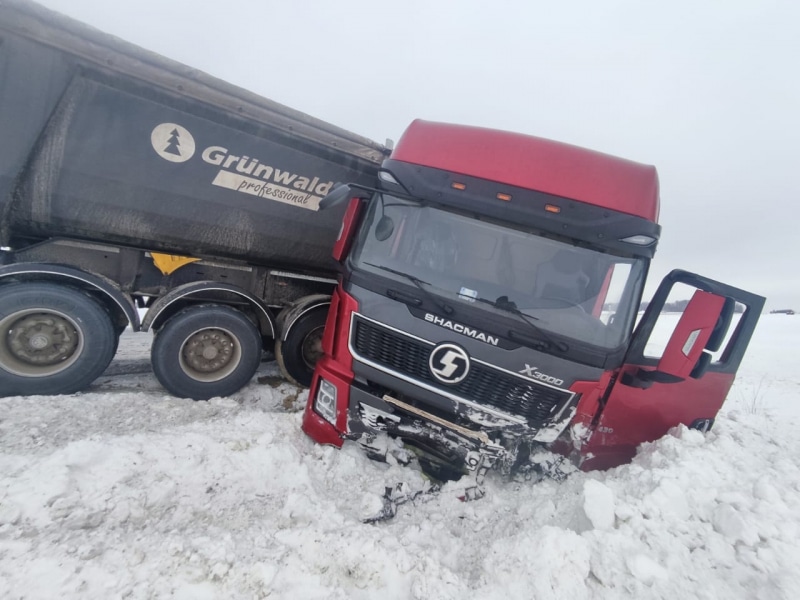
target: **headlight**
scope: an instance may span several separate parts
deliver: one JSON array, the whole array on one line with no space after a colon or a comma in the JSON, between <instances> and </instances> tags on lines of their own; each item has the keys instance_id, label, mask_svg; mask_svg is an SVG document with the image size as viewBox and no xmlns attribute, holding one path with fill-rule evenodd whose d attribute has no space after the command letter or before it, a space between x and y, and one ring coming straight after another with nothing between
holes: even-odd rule
<instances>
[{"instance_id":1,"label":"headlight","mask_svg":"<svg viewBox=\"0 0 800 600\"><path fill-rule=\"evenodd\" d=\"M335 386L324 379L320 379L319 387L315 398L314 407L315 411L332 425L336 425L336 407L337 391Z\"/></svg>"}]
</instances>

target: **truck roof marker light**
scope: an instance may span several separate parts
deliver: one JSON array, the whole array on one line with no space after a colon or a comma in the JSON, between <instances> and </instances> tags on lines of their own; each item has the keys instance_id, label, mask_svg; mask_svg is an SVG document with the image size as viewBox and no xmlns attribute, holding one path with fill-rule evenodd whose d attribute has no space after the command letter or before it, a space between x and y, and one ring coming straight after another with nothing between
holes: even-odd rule
<instances>
[{"instance_id":1,"label":"truck roof marker light","mask_svg":"<svg viewBox=\"0 0 800 600\"><path fill-rule=\"evenodd\" d=\"M509 201L511 201L512 197L510 194L502 193L497 193L496 197L500 200L508 202Z\"/></svg>"},{"instance_id":2,"label":"truck roof marker light","mask_svg":"<svg viewBox=\"0 0 800 600\"><path fill-rule=\"evenodd\" d=\"M462 191L466 189L466 184L458 182L452 182L451 185L452 188L458 190Z\"/></svg>"},{"instance_id":3,"label":"truck roof marker light","mask_svg":"<svg viewBox=\"0 0 800 600\"><path fill-rule=\"evenodd\" d=\"M646 246L650 245L656 241L653 237L641 234L639 234L620 239L620 241L640 246Z\"/></svg>"},{"instance_id":4,"label":"truck roof marker light","mask_svg":"<svg viewBox=\"0 0 800 600\"><path fill-rule=\"evenodd\" d=\"M561 212L561 208L559 206L550 204L546 204L544 208L545 210L546 211L552 213L557 214Z\"/></svg>"}]
</instances>

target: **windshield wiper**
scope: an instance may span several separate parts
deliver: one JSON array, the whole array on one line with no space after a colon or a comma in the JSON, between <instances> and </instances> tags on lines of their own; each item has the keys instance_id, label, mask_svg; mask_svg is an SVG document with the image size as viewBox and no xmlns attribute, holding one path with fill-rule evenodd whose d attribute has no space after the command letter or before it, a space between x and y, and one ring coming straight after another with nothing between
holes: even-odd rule
<instances>
[{"instance_id":1,"label":"windshield wiper","mask_svg":"<svg viewBox=\"0 0 800 600\"><path fill-rule=\"evenodd\" d=\"M523 334L518 334L513 330L509 330L509 337L520 339L524 342L529 344L531 339L542 349L547 349L552 346L562 352L566 352L569 348L567 344L561 341L557 341L534 323L538 318L527 314L520 310L513 301L509 300L508 296L500 296L497 300L493 301L485 298L475 298L476 301L487 304L505 312L515 315L531 329L536 334L536 338L531 338Z\"/></svg>"},{"instance_id":2,"label":"windshield wiper","mask_svg":"<svg viewBox=\"0 0 800 600\"><path fill-rule=\"evenodd\" d=\"M382 270L386 271L405 278L413 283L433 304L447 315L452 315L455 311L453 307L443 302L435 295L423 286L431 285L430 283L420 279L413 275L382 265L365 262L363 264ZM388 293L394 299L405 302L408 296L390 289L389 288Z\"/></svg>"}]
</instances>

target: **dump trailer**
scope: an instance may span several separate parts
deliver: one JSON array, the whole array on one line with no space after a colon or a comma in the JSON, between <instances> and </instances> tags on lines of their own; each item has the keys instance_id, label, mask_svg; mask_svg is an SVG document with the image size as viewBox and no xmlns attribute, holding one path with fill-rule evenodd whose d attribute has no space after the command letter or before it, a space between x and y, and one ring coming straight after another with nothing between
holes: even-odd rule
<instances>
[{"instance_id":1,"label":"dump trailer","mask_svg":"<svg viewBox=\"0 0 800 600\"><path fill-rule=\"evenodd\" d=\"M416 121L408 128L381 169L376 190L344 186L330 193L323 205L349 200L342 234L333 255L344 265L334 297L303 421L303 429L318 442L340 446L347 440L357 440L375 456L387 453L386 435L401 439L429 472L456 476L496 469L505 473L541 467L543 456L570 457L584 469L612 467L631 459L640 443L654 440L679 424L705 431L710 428L730 388L765 302L763 297L684 270L673 271L663 281L635 327L646 276L660 236L658 175L652 166L537 137L459 125ZM682 315L668 314L671 299L686 300Z\"/></svg>"},{"instance_id":2,"label":"dump trailer","mask_svg":"<svg viewBox=\"0 0 800 600\"><path fill-rule=\"evenodd\" d=\"M124 328L155 332L151 359L157 379L174 395L199 399L233 393L252 378L264 350L274 350L285 375L298 383L308 384L320 349L320 339L339 265L329 256L343 217L343 210L318 211L320 199L340 180L372 184L385 151L383 146L105 34L25 0L0 0L0 389L0 395L72 393L88 386L110 363Z\"/></svg>"}]
</instances>

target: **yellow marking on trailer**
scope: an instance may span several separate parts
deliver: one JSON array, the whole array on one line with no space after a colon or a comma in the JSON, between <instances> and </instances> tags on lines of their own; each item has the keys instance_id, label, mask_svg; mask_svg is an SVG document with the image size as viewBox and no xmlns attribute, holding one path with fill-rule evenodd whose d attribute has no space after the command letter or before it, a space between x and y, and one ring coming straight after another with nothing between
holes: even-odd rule
<instances>
[{"instance_id":1,"label":"yellow marking on trailer","mask_svg":"<svg viewBox=\"0 0 800 600\"><path fill-rule=\"evenodd\" d=\"M156 267L165 275L169 275L181 267L187 264L201 260L202 259L197 258L151 252L151 256Z\"/></svg>"}]
</instances>

